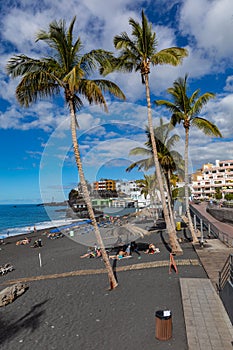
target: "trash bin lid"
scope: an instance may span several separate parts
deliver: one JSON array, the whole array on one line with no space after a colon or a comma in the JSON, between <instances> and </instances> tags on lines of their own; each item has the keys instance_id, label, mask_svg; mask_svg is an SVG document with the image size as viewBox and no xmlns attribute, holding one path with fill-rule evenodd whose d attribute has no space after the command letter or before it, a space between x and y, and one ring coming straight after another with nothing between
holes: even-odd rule
<instances>
[{"instance_id":1,"label":"trash bin lid","mask_svg":"<svg viewBox=\"0 0 233 350\"><path fill-rule=\"evenodd\" d=\"M160 319L165 320L170 319L172 314L170 310L158 310L160 311L156 311L155 316L159 318Z\"/></svg>"}]
</instances>

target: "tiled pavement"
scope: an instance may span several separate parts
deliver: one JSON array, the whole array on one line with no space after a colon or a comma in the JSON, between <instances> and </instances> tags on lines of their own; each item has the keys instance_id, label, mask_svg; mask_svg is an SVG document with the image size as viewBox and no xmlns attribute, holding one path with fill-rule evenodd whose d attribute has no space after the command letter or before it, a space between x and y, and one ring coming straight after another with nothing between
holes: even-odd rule
<instances>
[{"instance_id":1,"label":"tiled pavement","mask_svg":"<svg viewBox=\"0 0 233 350\"><path fill-rule=\"evenodd\" d=\"M182 299L184 314L188 345L188 350L233 350L233 327L226 311L216 289L216 284L218 281L218 273L222 268L229 254L233 253L233 249L226 246L217 239L210 239L203 249L196 245L196 252L209 278L210 279L186 278L181 278L180 282ZM208 214L205 210L205 205L195 206L205 217L216 225L220 229L230 235L233 235L233 226L219 222Z\"/></svg>"},{"instance_id":2,"label":"tiled pavement","mask_svg":"<svg viewBox=\"0 0 233 350\"><path fill-rule=\"evenodd\" d=\"M222 303L210 280L209 279L185 278L181 278L180 282L182 298L186 328L188 345L188 350L233 350L233 329L231 323Z\"/></svg>"}]
</instances>

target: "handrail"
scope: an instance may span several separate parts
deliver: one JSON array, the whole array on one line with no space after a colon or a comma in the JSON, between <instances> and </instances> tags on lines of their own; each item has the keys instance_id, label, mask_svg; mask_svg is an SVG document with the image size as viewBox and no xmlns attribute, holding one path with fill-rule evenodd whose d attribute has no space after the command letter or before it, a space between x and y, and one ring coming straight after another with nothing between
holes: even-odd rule
<instances>
[{"instance_id":1,"label":"handrail","mask_svg":"<svg viewBox=\"0 0 233 350\"><path fill-rule=\"evenodd\" d=\"M190 206L190 211L197 216L199 220L202 219L203 223L213 235L225 244L230 247L233 247L233 239L231 236L224 232L220 230L203 215L195 208L191 205Z\"/></svg>"},{"instance_id":2,"label":"handrail","mask_svg":"<svg viewBox=\"0 0 233 350\"><path fill-rule=\"evenodd\" d=\"M233 254L230 254L227 259L221 271L219 271L219 278L218 289L219 291L223 290L223 289L225 285L228 280L233 284Z\"/></svg>"}]
</instances>

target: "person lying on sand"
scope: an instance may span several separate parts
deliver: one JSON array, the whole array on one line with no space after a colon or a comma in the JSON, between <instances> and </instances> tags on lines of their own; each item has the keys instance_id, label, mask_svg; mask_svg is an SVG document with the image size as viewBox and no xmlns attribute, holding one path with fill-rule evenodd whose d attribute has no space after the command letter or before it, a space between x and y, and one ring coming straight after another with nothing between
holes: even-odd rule
<instances>
[{"instance_id":1,"label":"person lying on sand","mask_svg":"<svg viewBox=\"0 0 233 350\"><path fill-rule=\"evenodd\" d=\"M95 258L95 257L97 258L102 257L102 253L100 248L96 246L94 248L90 247L88 249L87 253L83 254L85 255L80 256L80 258Z\"/></svg>"},{"instance_id":2,"label":"person lying on sand","mask_svg":"<svg viewBox=\"0 0 233 350\"><path fill-rule=\"evenodd\" d=\"M24 245L29 244L31 240L26 237L25 238L16 242L16 245Z\"/></svg>"},{"instance_id":3,"label":"person lying on sand","mask_svg":"<svg viewBox=\"0 0 233 350\"><path fill-rule=\"evenodd\" d=\"M161 252L160 251L158 247L157 249L153 243L150 243L148 249L144 252L147 254L153 254Z\"/></svg>"},{"instance_id":4,"label":"person lying on sand","mask_svg":"<svg viewBox=\"0 0 233 350\"><path fill-rule=\"evenodd\" d=\"M6 273L10 272L14 270L13 266L11 264L7 263L7 264L0 266L0 274L3 275L8 274Z\"/></svg>"},{"instance_id":5,"label":"person lying on sand","mask_svg":"<svg viewBox=\"0 0 233 350\"><path fill-rule=\"evenodd\" d=\"M115 259L119 260L125 258L130 258L132 257L128 251L119 250L118 254L114 255L110 255L109 258L111 259Z\"/></svg>"}]
</instances>

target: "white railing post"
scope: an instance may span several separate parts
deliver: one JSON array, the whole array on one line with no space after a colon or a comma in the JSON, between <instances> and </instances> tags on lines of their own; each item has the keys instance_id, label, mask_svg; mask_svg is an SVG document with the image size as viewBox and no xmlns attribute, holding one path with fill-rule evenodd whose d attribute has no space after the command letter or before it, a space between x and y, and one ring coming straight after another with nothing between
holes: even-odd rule
<instances>
[{"instance_id":1,"label":"white railing post","mask_svg":"<svg viewBox=\"0 0 233 350\"><path fill-rule=\"evenodd\" d=\"M204 220L200 219L200 224L201 234L201 238L200 243L202 247L204 245L203 230L203 221Z\"/></svg>"}]
</instances>

